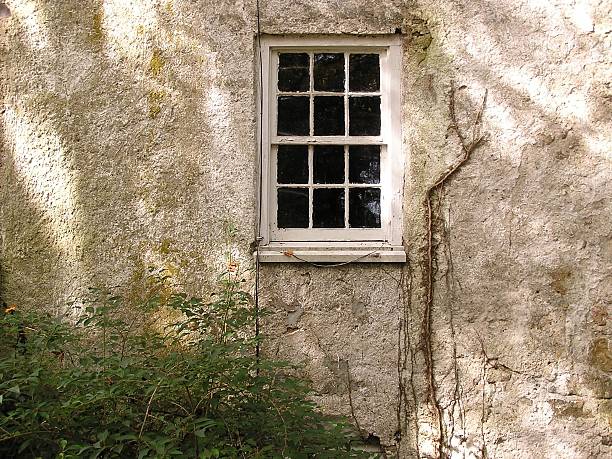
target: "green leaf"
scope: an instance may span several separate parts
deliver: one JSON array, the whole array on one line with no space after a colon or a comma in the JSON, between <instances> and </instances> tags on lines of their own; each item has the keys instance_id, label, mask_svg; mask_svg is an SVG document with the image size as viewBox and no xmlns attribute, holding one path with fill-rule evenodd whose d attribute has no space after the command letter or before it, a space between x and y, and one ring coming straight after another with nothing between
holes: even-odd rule
<instances>
[{"instance_id":1,"label":"green leaf","mask_svg":"<svg viewBox=\"0 0 612 459\"><path fill-rule=\"evenodd\" d=\"M81 457L82 453L92 448L89 446L82 446L78 451L76 455L78 456L76 457Z\"/></svg>"},{"instance_id":2,"label":"green leaf","mask_svg":"<svg viewBox=\"0 0 612 459\"><path fill-rule=\"evenodd\" d=\"M29 438L22 442L17 452L18 452L18 454L22 453L30 444L32 440L32 439Z\"/></svg>"},{"instance_id":3,"label":"green leaf","mask_svg":"<svg viewBox=\"0 0 612 459\"><path fill-rule=\"evenodd\" d=\"M1 392L10 398L27 393L28 397L20 397L18 407L5 415L17 432L26 432L43 420L54 427L41 434L41 438L17 455L27 451L29 457L49 456L43 445L56 445L55 450L68 458L96 456L103 457L117 456L144 459L175 456L194 458L194 437L198 439L202 458L235 457L263 458L279 457L281 450L286 457L332 459L340 457L366 457L357 452L347 452L346 447L355 437L335 419L325 418L316 411L316 405L308 400L310 389L305 382L288 376L297 367L272 360L255 361L252 352L257 342L265 342L264 336L252 340L248 332L253 320L250 297L240 290L233 277L224 275L218 294L206 301L179 294L168 302L152 296L134 306L141 309L148 304L183 315L177 324L159 329L153 316L143 315L143 325L130 327L124 322L127 302L111 297L105 288L92 291L93 297L84 302L91 309L83 314L78 327L68 328L55 318L42 314L19 317L19 322L4 322L15 328L21 322L34 324L37 331L28 342L28 353L0 353ZM136 434L146 417L147 430L140 439ZM59 451L61 438L70 438L70 445ZM67 358L60 363L54 351L64 352ZM5 411L7 405L0 395L0 408ZM159 293L158 283L152 289ZM102 331L105 338L103 354Z\"/></svg>"},{"instance_id":4,"label":"green leaf","mask_svg":"<svg viewBox=\"0 0 612 459\"><path fill-rule=\"evenodd\" d=\"M135 441L139 438L134 434L127 434L123 435L120 435L116 437L116 440L119 441L123 441L130 440ZM129 426L129 423L126 424Z\"/></svg>"}]
</instances>

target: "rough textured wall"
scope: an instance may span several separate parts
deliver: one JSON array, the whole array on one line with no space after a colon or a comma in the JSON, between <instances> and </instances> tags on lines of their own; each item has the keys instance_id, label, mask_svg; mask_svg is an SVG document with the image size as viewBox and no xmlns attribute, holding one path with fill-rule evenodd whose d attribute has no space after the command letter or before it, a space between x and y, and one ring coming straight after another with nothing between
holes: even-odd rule
<instances>
[{"instance_id":1,"label":"rough textured wall","mask_svg":"<svg viewBox=\"0 0 612 459\"><path fill-rule=\"evenodd\" d=\"M398 27L403 31L402 120L406 164L404 198L405 243L410 259L406 266L357 264L338 268L317 268L306 265L264 265L261 290L272 313L264 328L273 338L266 351L301 362L315 382L317 398L327 409L355 417L362 431L400 457L436 456L441 437L445 453L463 457L603 458L610 455L612 412L610 332L610 113L610 73L611 5L609 0L295 1L261 0L261 25L265 33L393 33ZM256 216L256 145L255 2L229 1L64 0L6 0L13 16L1 20L2 149L0 159L0 293L7 303L56 309L87 286L111 284L135 289L148 266L167 267L182 289L206 291L230 251L248 266ZM453 80L460 131L468 134L485 91L489 91L481 129L487 139L433 198L434 292L431 327L425 327L424 257L427 241L424 201L427 189L462 153L448 110ZM431 342L433 372L428 372L426 343ZM438 409L443 417L443 433L439 433Z\"/></svg>"}]
</instances>

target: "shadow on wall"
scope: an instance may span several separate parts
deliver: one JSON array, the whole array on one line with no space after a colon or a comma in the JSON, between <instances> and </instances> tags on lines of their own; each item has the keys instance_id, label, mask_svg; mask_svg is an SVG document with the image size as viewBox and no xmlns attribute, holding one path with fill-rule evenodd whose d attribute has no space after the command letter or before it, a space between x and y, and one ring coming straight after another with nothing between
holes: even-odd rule
<instances>
[{"instance_id":1,"label":"shadow on wall","mask_svg":"<svg viewBox=\"0 0 612 459\"><path fill-rule=\"evenodd\" d=\"M482 415L488 442L500 451L512 450L508 433L498 426L511 425L515 432L528 432L520 450L528 450L535 438L546 448L570 458L580 435L563 439L545 433L563 429L568 418L555 417L548 399L574 393L592 402L607 397L605 387L610 378L600 368L606 358L589 356L610 353L600 342L606 328L590 319L606 300L606 247L610 238L609 210L605 198L609 193L609 140L602 137L606 95L604 85L604 44L601 36L592 35L585 2L576 2L573 10L538 2L515 2L479 1L464 5L445 3L452 24L442 44L434 37L433 54L423 61L417 74L409 74L417 89L425 88L428 78L435 78L434 89L444 93L452 76L467 87L462 90L461 117L468 125L485 88L490 92L484 120L491 139L453 179L447 190L448 204L443 210L449 219L456 279L454 301L445 303L444 261L438 272L436 319L436 361L444 407L461 407L454 400L452 340L458 345L461 390L468 392L470 418L467 429L477 453ZM265 266L265 287L272 292L267 299L278 318L275 333L286 333L279 345L289 355L302 355L294 348L305 345L313 349L309 371L314 375L326 373L325 366L316 362L322 335L334 338L323 342L323 353L351 363L352 368L373 366L381 372L380 361L365 359L353 342L358 324L350 315L353 298L361 296L370 308L380 307L364 289L366 279L378 278L383 286L384 273L361 264L341 269L317 270L302 266ZM439 126L424 128L415 124L410 134L412 180L421 170L434 177L449 166L436 158L452 158L451 151L460 152L453 140L444 139ZM426 102L422 96L410 95L416 106L408 109L425 120L447 110L445 93ZM407 183L407 190L416 191L409 213L419 214L425 183ZM360 339L375 347L378 339L398 330L379 327ZM483 363L505 362L520 372L515 373L491 366L489 376L483 376ZM412 240L411 266L418 270L422 242ZM366 402L355 407L359 418L372 417ZM339 281L350 279L348 294L336 295ZM300 322L285 330L295 310L300 310ZM450 313L455 315L456 339L448 330ZM435 67L441 62L452 62L453 72L445 72ZM420 152L414 145L421 139L432 141ZM558 291L559 273L567 273L563 290ZM456 440L466 447L458 425ZM585 416L598 417L595 411L585 411ZM399 269L390 266L389 271L397 276ZM288 19L281 15L274 20L280 23ZM414 306L411 319L418 313L418 306ZM327 314L330 302L337 305ZM515 407L518 398L526 402ZM393 288L386 295L397 295ZM384 435L388 443L392 432Z\"/></svg>"},{"instance_id":2,"label":"shadow on wall","mask_svg":"<svg viewBox=\"0 0 612 459\"><path fill-rule=\"evenodd\" d=\"M610 238L609 211L605 198L609 193L609 139L603 143L596 137L605 131L600 107L606 95L598 92L603 84L602 37L585 36L565 20L533 33L524 33L525 23L541 23L524 11L507 9L492 2L474 2L474 10L457 16L453 27L468 32L468 40L449 39L455 65L466 85L489 89L487 112L491 140L454 179L448 190L447 225L452 228L453 262L457 279L456 304L448 303L446 307L454 310L457 326L458 355L479 355L478 335L482 335L488 353L520 370L517 374L507 373L513 379L512 388L491 376L492 384L487 384L487 437L502 446L508 436L495 431L494 424L516 422L516 429L524 429L520 416L512 421L513 396L529 393L529 385L546 391L528 402L534 405L529 415L532 435L546 439L547 448L571 458L580 435L559 441L544 432L563 429L568 418L557 417L546 399L575 394L596 405L596 400L609 397L609 377L598 366L602 360L592 358L606 328L592 318L606 301L606 247ZM439 374L452 374L452 346L447 342L439 352L448 352ZM453 383L444 383L444 399L453 401ZM506 25L503 42L495 39L496 24ZM463 367L464 382L478 379L478 375ZM597 419L596 407L579 415ZM537 47L542 54L524 57ZM497 392L501 386L509 393L505 398ZM447 325L436 330L442 337ZM441 265L439 281L443 281L444 269ZM442 310L446 321L452 312ZM529 449L528 441L520 446Z\"/></svg>"},{"instance_id":3,"label":"shadow on wall","mask_svg":"<svg viewBox=\"0 0 612 459\"><path fill-rule=\"evenodd\" d=\"M4 117L7 166L3 176L10 187L10 225L5 228L8 241L4 261L16 273L30 272L28 291L35 291L39 299L30 298L24 302L44 304L60 301L80 286L119 281L127 284L131 276L150 265L170 265L192 280L210 277L224 265L225 251L237 249L218 242L223 232L222 221L232 214L236 202L252 201L251 143L237 133L252 128L254 110L244 110L241 94L231 94L233 88L240 86L252 94L252 78L235 70L234 56L217 51L223 39L201 29L198 36L185 19L195 15L188 5L177 11L171 1L154 5L141 1L87 1L47 2L25 0L9 4L13 10L11 27L17 32L11 42ZM240 165L237 172L247 186L227 186L228 165ZM250 207L236 216L247 229L240 235L243 240L251 237ZM12 278L6 290L17 293L24 279ZM252 38L246 29L239 48L252 46ZM174 248L163 251L158 248L171 242Z\"/></svg>"}]
</instances>

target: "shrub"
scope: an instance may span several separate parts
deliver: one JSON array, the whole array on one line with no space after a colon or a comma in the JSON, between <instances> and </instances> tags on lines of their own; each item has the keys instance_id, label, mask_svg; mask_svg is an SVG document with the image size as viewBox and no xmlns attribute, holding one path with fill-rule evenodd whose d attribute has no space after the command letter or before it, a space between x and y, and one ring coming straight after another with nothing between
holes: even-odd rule
<instances>
[{"instance_id":1,"label":"shrub","mask_svg":"<svg viewBox=\"0 0 612 459\"><path fill-rule=\"evenodd\" d=\"M157 287L147 299L129 307L124 299L106 290L93 290L90 297L81 302L78 322L71 324L42 313L18 311L2 314L0 320L0 457L19 457L68 458L79 457L164 458L168 457L213 458L327 458L364 457L362 452L351 450L352 432L342 420L322 415L309 400L309 387L304 381L292 376L293 368L286 363L256 358L253 351L257 340L251 332L255 317L249 295L240 289L240 274L229 272L220 278L220 290L209 301L180 294L164 294L165 289ZM156 285L163 285L163 276Z\"/></svg>"}]
</instances>

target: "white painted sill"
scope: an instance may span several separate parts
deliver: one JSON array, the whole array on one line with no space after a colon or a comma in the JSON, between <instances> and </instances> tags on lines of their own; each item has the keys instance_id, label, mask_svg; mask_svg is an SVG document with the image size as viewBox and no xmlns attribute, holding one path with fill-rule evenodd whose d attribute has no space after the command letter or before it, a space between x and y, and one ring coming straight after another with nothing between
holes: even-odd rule
<instances>
[{"instance_id":1,"label":"white painted sill","mask_svg":"<svg viewBox=\"0 0 612 459\"><path fill-rule=\"evenodd\" d=\"M259 261L265 263L338 263L364 262L371 263L406 263L406 255L404 247L378 243L354 243L348 244L332 243L322 244L288 242L283 244L278 242L259 247L259 251L254 254L259 257Z\"/></svg>"}]
</instances>

